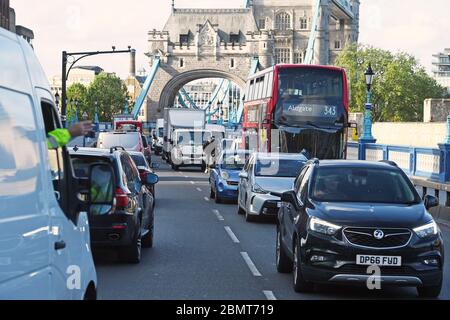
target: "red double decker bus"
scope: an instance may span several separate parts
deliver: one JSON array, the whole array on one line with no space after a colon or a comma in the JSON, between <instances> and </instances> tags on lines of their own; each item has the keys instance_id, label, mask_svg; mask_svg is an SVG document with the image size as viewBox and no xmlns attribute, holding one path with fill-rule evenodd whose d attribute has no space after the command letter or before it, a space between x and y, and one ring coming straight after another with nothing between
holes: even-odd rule
<instances>
[{"instance_id":1,"label":"red double decker bus","mask_svg":"<svg viewBox=\"0 0 450 320\"><path fill-rule=\"evenodd\" d=\"M346 155L346 146L347 142L349 99L347 77L344 69L328 66L304 65L275 65L252 76L248 79L245 97L243 133L243 143L247 149L260 152L298 153L305 152L312 158L327 159L344 159Z\"/></svg>"}]
</instances>

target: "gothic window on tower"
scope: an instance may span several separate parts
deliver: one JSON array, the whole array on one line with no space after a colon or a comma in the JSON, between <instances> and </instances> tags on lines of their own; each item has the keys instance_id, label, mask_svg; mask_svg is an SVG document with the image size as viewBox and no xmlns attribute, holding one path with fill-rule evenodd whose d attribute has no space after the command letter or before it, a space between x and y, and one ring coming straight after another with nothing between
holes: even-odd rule
<instances>
[{"instance_id":1,"label":"gothic window on tower","mask_svg":"<svg viewBox=\"0 0 450 320\"><path fill-rule=\"evenodd\" d=\"M290 63L290 53L291 53L290 49L286 48L276 48L275 51L275 63L278 64L286 64Z\"/></svg>"},{"instance_id":2,"label":"gothic window on tower","mask_svg":"<svg viewBox=\"0 0 450 320\"><path fill-rule=\"evenodd\" d=\"M239 34L232 34L234 33L230 34L230 42L233 44L239 43L240 42L240 38Z\"/></svg>"},{"instance_id":3,"label":"gothic window on tower","mask_svg":"<svg viewBox=\"0 0 450 320\"><path fill-rule=\"evenodd\" d=\"M340 50L341 48L341 41L337 40L339 41L335 41L335 48L336 50Z\"/></svg>"},{"instance_id":4,"label":"gothic window on tower","mask_svg":"<svg viewBox=\"0 0 450 320\"><path fill-rule=\"evenodd\" d=\"M281 30L284 31L290 29L291 29L291 17L288 13L284 12L282 12L276 15L276 21L275 26L277 30Z\"/></svg>"},{"instance_id":5,"label":"gothic window on tower","mask_svg":"<svg viewBox=\"0 0 450 320\"><path fill-rule=\"evenodd\" d=\"M187 34L181 34L180 37L180 44L183 45L188 45L189 41L189 35Z\"/></svg>"},{"instance_id":6,"label":"gothic window on tower","mask_svg":"<svg viewBox=\"0 0 450 320\"><path fill-rule=\"evenodd\" d=\"M303 30L307 30L308 26L308 21L306 17L305 18L301 18L300 21L300 29Z\"/></svg>"},{"instance_id":7,"label":"gothic window on tower","mask_svg":"<svg viewBox=\"0 0 450 320\"><path fill-rule=\"evenodd\" d=\"M302 64L303 62L303 53L298 51L296 52L294 52L294 63L297 64Z\"/></svg>"},{"instance_id":8,"label":"gothic window on tower","mask_svg":"<svg viewBox=\"0 0 450 320\"><path fill-rule=\"evenodd\" d=\"M258 25L260 30L265 30L266 28L266 19L259 19Z\"/></svg>"}]
</instances>

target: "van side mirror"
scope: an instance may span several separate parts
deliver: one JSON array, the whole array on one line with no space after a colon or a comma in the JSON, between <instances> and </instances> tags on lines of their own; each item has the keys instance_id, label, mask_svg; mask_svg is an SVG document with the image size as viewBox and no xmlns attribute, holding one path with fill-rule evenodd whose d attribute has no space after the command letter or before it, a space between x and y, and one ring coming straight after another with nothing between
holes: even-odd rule
<instances>
[{"instance_id":1,"label":"van side mirror","mask_svg":"<svg viewBox=\"0 0 450 320\"><path fill-rule=\"evenodd\" d=\"M424 198L424 204L427 210L435 207L439 206L439 199L435 197L430 195L426 195Z\"/></svg>"},{"instance_id":2,"label":"van side mirror","mask_svg":"<svg viewBox=\"0 0 450 320\"><path fill-rule=\"evenodd\" d=\"M89 175L89 186L88 199L89 211L91 215L104 215L109 213L113 209L115 200L114 196L115 184L115 177L113 168L108 164L94 164L90 166Z\"/></svg>"}]
</instances>

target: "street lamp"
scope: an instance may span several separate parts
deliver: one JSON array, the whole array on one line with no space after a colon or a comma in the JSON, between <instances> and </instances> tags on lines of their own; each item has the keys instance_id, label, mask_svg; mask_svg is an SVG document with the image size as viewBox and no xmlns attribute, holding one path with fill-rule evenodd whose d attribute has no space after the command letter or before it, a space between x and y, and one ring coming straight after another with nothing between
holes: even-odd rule
<instances>
[{"instance_id":1,"label":"street lamp","mask_svg":"<svg viewBox=\"0 0 450 320\"><path fill-rule=\"evenodd\" d=\"M371 64L369 64L368 68L365 73L365 77L367 88L367 102L365 106L364 121L364 129L363 134L359 142L366 143L375 143L376 141L372 134L372 86L375 73L374 73L372 69Z\"/></svg>"},{"instance_id":2,"label":"street lamp","mask_svg":"<svg viewBox=\"0 0 450 320\"><path fill-rule=\"evenodd\" d=\"M78 115L78 107L79 101L77 97L75 100L75 123L78 123L79 122Z\"/></svg>"},{"instance_id":3,"label":"street lamp","mask_svg":"<svg viewBox=\"0 0 450 320\"><path fill-rule=\"evenodd\" d=\"M94 118L95 130L97 132L99 132L99 124L98 107L98 101L95 101L95 114Z\"/></svg>"},{"instance_id":4,"label":"street lamp","mask_svg":"<svg viewBox=\"0 0 450 320\"><path fill-rule=\"evenodd\" d=\"M88 115L86 111L85 111L82 116L83 121L87 121L88 119ZM83 139L83 147L86 147L86 136L84 136Z\"/></svg>"}]
</instances>

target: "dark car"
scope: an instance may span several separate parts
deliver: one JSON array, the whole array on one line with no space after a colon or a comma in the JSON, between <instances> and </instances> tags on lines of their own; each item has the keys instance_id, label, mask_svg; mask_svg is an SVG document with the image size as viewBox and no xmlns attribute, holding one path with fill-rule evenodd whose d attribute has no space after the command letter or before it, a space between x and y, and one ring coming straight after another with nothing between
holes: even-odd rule
<instances>
[{"instance_id":1,"label":"dark car","mask_svg":"<svg viewBox=\"0 0 450 320\"><path fill-rule=\"evenodd\" d=\"M367 284L373 279L381 285L408 286L417 287L419 295L423 297L437 297L440 293L443 279L444 251L442 235L437 225L427 210L440 204L438 199L427 195L423 201L404 172L393 163L385 163L350 161L325 161L311 160L302 171L296 181L294 190L282 194L282 206L279 212L279 223L277 229L277 270L282 273L294 272L294 289L298 292L305 292L311 290L314 283Z\"/></svg>"},{"instance_id":2,"label":"dark car","mask_svg":"<svg viewBox=\"0 0 450 320\"><path fill-rule=\"evenodd\" d=\"M139 152L135 152L129 151L128 152L132 158L135 163L140 175L142 181L146 181L146 176L149 174L153 174L155 173L143 153ZM153 205L157 204L156 203L155 190L155 185L146 185L147 189L152 193L154 200Z\"/></svg>"},{"instance_id":3,"label":"dark car","mask_svg":"<svg viewBox=\"0 0 450 320\"><path fill-rule=\"evenodd\" d=\"M115 205L113 209L100 206L91 211L89 218L91 235L91 243L93 247L112 247L118 250L120 260L131 263L139 263L141 258L141 247L153 247L154 224L153 197L145 186L152 186L158 182L158 177L152 173L146 174L146 181L141 181L138 169L128 152L119 147L108 150L102 149L79 148L69 149L76 177L86 177L88 173L88 167L93 163L110 163L114 168L117 188L115 192Z\"/></svg>"}]
</instances>

